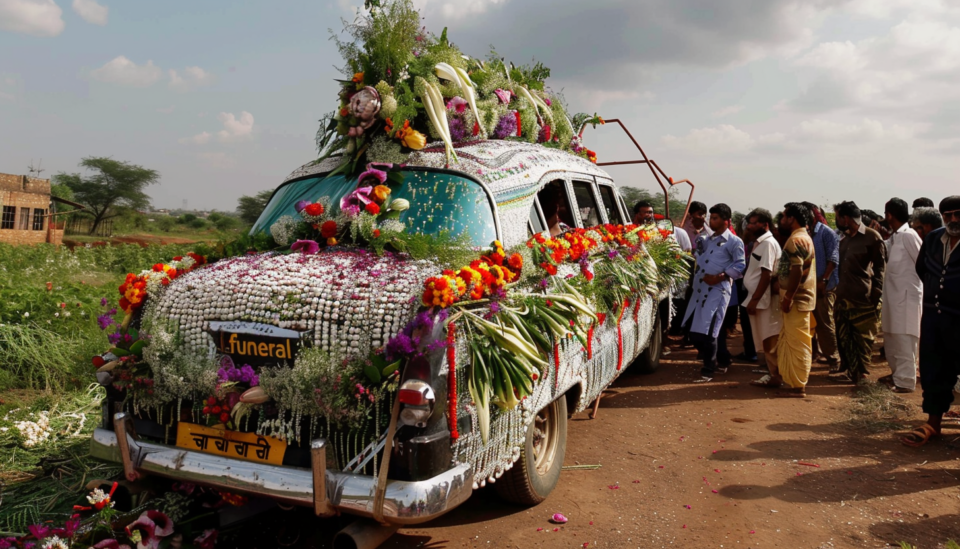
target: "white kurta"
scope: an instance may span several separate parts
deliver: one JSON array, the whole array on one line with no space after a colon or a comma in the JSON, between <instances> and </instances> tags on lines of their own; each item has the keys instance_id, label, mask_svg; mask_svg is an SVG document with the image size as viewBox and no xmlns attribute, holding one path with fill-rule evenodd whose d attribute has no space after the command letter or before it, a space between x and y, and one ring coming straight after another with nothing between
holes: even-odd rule
<instances>
[{"instance_id":1,"label":"white kurta","mask_svg":"<svg viewBox=\"0 0 960 549\"><path fill-rule=\"evenodd\" d=\"M919 337L922 306L922 284L915 268L917 258L922 242L916 232L904 224L894 233L886 243L888 255L884 276L882 298L882 332L897 334L906 334Z\"/></svg>"}]
</instances>

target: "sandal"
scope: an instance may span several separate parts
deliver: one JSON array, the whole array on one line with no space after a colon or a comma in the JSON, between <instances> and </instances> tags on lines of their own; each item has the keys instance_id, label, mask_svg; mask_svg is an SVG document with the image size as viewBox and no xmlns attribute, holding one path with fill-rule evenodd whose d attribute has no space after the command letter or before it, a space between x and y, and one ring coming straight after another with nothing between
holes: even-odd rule
<instances>
[{"instance_id":1,"label":"sandal","mask_svg":"<svg viewBox=\"0 0 960 549\"><path fill-rule=\"evenodd\" d=\"M782 383L774 381L772 377L768 374L759 379L750 382L751 385L760 387L777 388L781 387Z\"/></svg>"},{"instance_id":2,"label":"sandal","mask_svg":"<svg viewBox=\"0 0 960 549\"><path fill-rule=\"evenodd\" d=\"M925 423L909 433L900 439L901 443L910 447L918 448L926 444L930 439L941 435L930 425Z\"/></svg>"},{"instance_id":3,"label":"sandal","mask_svg":"<svg viewBox=\"0 0 960 549\"><path fill-rule=\"evenodd\" d=\"M726 374L728 371L728 367L717 367L715 371L717 375L718 374Z\"/></svg>"},{"instance_id":4,"label":"sandal","mask_svg":"<svg viewBox=\"0 0 960 549\"><path fill-rule=\"evenodd\" d=\"M944 415L945 418L960 418L960 412L949 410L951 411L947 411Z\"/></svg>"}]
</instances>

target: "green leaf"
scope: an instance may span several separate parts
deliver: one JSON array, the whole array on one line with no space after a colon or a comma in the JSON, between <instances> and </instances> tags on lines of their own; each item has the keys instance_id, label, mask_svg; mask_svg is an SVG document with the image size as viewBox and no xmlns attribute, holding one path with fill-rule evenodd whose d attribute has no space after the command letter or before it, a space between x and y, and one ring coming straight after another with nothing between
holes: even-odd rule
<instances>
[{"instance_id":1,"label":"green leaf","mask_svg":"<svg viewBox=\"0 0 960 549\"><path fill-rule=\"evenodd\" d=\"M374 365L368 365L363 368L364 373L371 382L375 383L379 383L381 379L381 373Z\"/></svg>"},{"instance_id":2,"label":"green leaf","mask_svg":"<svg viewBox=\"0 0 960 549\"><path fill-rule=\"evenodd\" d=\"M145 340L139 340L132 344L129 350L131 354L135 355L138 359L142 359L142 351L146 344Z\"/></svg>"},{"instance_id":3,"label":"green leaf","mask_svg":"<svg viewBox=\"0 0 960 549\"><path fill-rule=\"evenodd\" d=\"M401 361L397 361L388 365L382 369L382 376L387 377L391 375L400 367Z\"/></svg>"},{"instance_id":4,"label":"green leaf","mask_svg":"<svg viewBox=\"0 0 960 549\"><path fill-rule=\"evenodd\" d=\"M108 351L118 357L120 357L127 356L131 354L130 351L118 347L114 347Z\"/></svg>"}]
</instances>

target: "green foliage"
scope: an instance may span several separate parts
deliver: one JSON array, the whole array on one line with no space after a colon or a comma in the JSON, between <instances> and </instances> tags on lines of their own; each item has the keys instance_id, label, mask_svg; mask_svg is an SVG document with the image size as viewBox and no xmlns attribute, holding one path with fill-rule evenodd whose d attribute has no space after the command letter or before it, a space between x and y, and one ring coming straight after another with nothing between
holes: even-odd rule
<instances>
[{"instance_id":1,"label":"green foliage","mask_svg":"<svg viewBox=\"0 0 960 549\"><path fill-rule=\"evenodd\" d=\"M651 193L650 190L627 186L619 186L618 191L623 198L628 210L628 215L633 215L633 208L636 203L640 201L645 201L650 202L654 209L654 212L662 215L664 212L665 198L662 191ZM675 193L670 192L670 218L675 224L679 224L686 208L686 200L675 197Z\"/></svg>"},{"instance_id":2,"label":"green foliage","mask_svg":"<svg viewBox=\"0 0 960 549\"><path fill-rule=\"evenodd\" d=\"M71 189L77 202L85 204L93 218L90 234L94 234L101 222L118 216L126 209L142 210L149 206L151 200L144 190L147 186L158 182L160 177L157 171L106 157L87 157L80 162L80 166L95 173L91 176L85 177L78 173L71 174L61 173L56 175L56 183L65 185Z\"/></svg>"},{"instance_id":3,"label":"green foliage","mask_svg":"<svg viewBox=\"0 0 960 549\"><path fill-rule=\"evenodd\" d=\"M170 232L174 227L178 223L176 219L170 216L164 215L158 215L155 220L155 224L158 229L164 232Z\"/></svg>"},{"instance_id":4,"label":"green foliage","mask_svg":"<svg viewBox=\"0 0 960 549\"><path fill-rule=\"evenodd\" d=\"M193 229L200 230L207 228L207 221L202 218L195 218L188 223L188 226Z\"/></svg>"},{"instance_id":5,"label":"green foliage","mask_svg":"<svg viewBox=\"0 0 960 549\"><path fill-rule=\"evenodd\" d=\"M180 216L177 220L177 223L187 225L199 218L195 214L187 213Z\"/></svg>"},{"instance_id":6,"label":"green foliage","mask_svg":"<svg viewBox=\"0 0 960 549\"><path fill-rule=\"evenodd\" d=\"M255 223L265 208L269 200L273 193L273 189L262 191L253 196L241 196L238 201L237 212L241 221L246 224L251 225Z\"/></svg>"},{"instance_id":7,"label":"green foliage","mask_svg":"<svg viewBox=\"0 0 960 549\"><path fill-rule=\"evenodd\" d=\"M130 245L69 249L45 244L29 247L0 244L0 323L0 354L3 358L3 367L0 371L0 390L23 388L58 390L85 382L90 372L90 356L104 350L107 340L96 324L96 317L104 312L99 301L105 296L113 307L119 296L117 289L128 272L138 273L156 263L190 251L209 256L211 249L202 245L184 245L143 247Z\"/></svg>"},{"instance_id":8,"label":"green foliage","mask_svg":"<svg viewBox=\"0 0 960 549\"><path fill-rule=\"evenodd\" d=\"M365 72L365 82L377 82L383 80L393 85L420 42L418 36L422 39L420 14L409 0L384 2L382 7L371 9L370 14L359 17L354 24L345 24L345 31L349 36L350 40L341 40L335 33L333 39L342 56L348 63L342 70L347 79L352 78L354 73Z\"/></svg>"}]
</instances>

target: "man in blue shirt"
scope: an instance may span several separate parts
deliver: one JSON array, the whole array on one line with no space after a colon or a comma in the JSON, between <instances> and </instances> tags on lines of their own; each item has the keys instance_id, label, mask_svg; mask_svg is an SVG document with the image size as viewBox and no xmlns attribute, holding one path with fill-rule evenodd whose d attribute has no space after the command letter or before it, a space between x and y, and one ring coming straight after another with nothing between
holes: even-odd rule
<instances>
[{"instance_id":1,"label":"man in blue shirt","mask_svg":"<svg viewBox=\"0 0 960 549\"><path fill-rule=\"evenodd\" d=\"M684 317L683 325L688 327L690 340L701 354L703 361L701 376L695 383L710 382L717 373L726 373L727 367L717 368L717 340L733 289L733 281L742 277L745 267L744 246L742 240L730 232L731 209L725 204L720 203L710 208L709 225L712 235L700 235L695 243L696 265L693 276L692 295Z\"/></svg>"},{"instance_id":2,"label":"man in blue shirt","mask_svg":"<svg viewBox=\"0 0 960 549\"><path fill-rule=\"evenodd\" d=\"M815 333L822 360L826 361L833 373L839 369L839 358L834 319L834 308L836 297L835 289L838 283L839 247L839 238L835 232L824 223L824 219L818 207L811 203L804 201L803 205L807 207L814 216L815 223L808 231L814 244L816 272L816 307L814 311L814 317L816 324Z\"/></svg>"}]
</instances>

